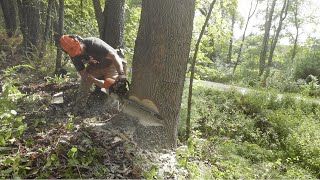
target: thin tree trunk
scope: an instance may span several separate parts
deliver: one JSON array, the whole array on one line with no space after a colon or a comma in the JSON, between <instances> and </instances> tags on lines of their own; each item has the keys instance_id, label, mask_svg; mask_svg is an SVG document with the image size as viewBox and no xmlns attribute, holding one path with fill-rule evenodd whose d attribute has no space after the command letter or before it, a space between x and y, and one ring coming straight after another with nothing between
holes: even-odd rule
<instances>
[{"instance_id":1,"label":"thin tree trunk","mask_svg":"<svg viewBox=\"0 0 320 180\"><path fill-rule=\"evenodd\" d=\"M188 140L190 136L191 128L191 116L192 100L193 84L195 69L196 62L198 50L199 50L200 43L206 27L210 18L214 5L216 2L216 0L213 0L211 4L210 5L209 11L207 15L206 19L203 25L198 39L196 45L194 55L192 60L191 69L190 82L189 86L188 101L188 108L186 124L186 140Z\"/></svg>"},{"instance_id":2,"label":"thin tree trunk","mask_svg":"<svg viewBox=\"0 0 320 180\"><path fill-rule=\"evenodd\" d=\"M235 11L232 15L231 31L231 36L229 42L229 46L227 59L227 63L230 64L231 64L232 59L233 43L234 28L235 22Z\"/></svg>"},{"instance_id":3,"label":"thin tree trunk","mask_svg":"<svg viewBox=\"0 0 320 180\"><path fill-rule=\"evenodd\" d=\"M52 14L53 12L52 21L52 25L51 29L53 30L53 36L49 37L51 38L51 42L55 44L57 46L59 36L58 32L60 31L59 28L59 10L60 6L58 1L56 0L54 0L53 6L53 10Z\"/></svg>"},{"instance_id":4,"label":"thin tree trunk","mask_svg":"<svg viewBox=\"0 0 320 180\"><path fill-rule=\"evenodd\" d=\"M272 40L268 60L267 68L265 76L262 79L262 87L266 87L267 78L268 78L270 74L273 57L274 53L279 37L280 33L282 29L283 22L287 16L288 9L289 5L289 0L285 0L280 14L280 17L278 26L276 30L276 33Z\"/></svg>"},{"instance_id":5,"label":"thin tree trunk","mask_svg":"<svg viewBox=\"0 0 320 180\"><path fill-rule=\"evenodd\" d=\"M21 0L17 0L18 9L19 15L20 26L20 30L22 34L24 39L27 37L24 36L27 36L27 29L26 20L26 16L24 16L27 12L26 13L26 8L23 7L22 2ZM23 41L23 45L24 49L27 49L27 44L25 40Z\"/></svg>"},{"instance_id":6,"label":"thin tree trunk","mask_svg":"<svg viewBox=\"0 0 320 180\"><path fill-rule=\"evenodd\" d=\"M295 63L295 57L297 53L298 43L299 33L299 29L298 14L299 5L298 4L298 0L295 0L294 15L294 21L296 33L294 41L294 45L291 58L291 62L294 63Z\"/></svg>"},{"instance_id":7,"label":"thin tree trunk","mask_svg":"<svg viewBox=\"0 0 320 180\"><path fill-rule=\"evenodd\" d=\"M250 8L247 19L243 35L242 34L242 38L238 54L236 62L233 69L233 74L234 74L237 67L240 62L241 58L242 51L246 35L246 33L248 26L250 20L254 14L257 8L258 2L258 0L256 0L256 4L254 9L252 13L251 11L252 11L253 4L253 0L251 0L250 7Z\"/></svg>"},{"instance_id":8,"label":"thin tree trunk","mask_svg":"<svg viewBox=\"0 0 320 180\"><path fill-rule=\"evenodd\" d=\"M61 69L62 55L62 51L60 47L58 42L59 38L63 35L64 23L64 0L59 0L59 13L58 30L56 39L57 49L57 54L55 70L55 74L57 74L59 73Z\"/></svg>"},{"instance_id":9,"label":"thin tree trunk","mask_svg":"<svg viewBox=\"0 0 320 180\"><path fill-rule=\"evenodd\" d=\"M92 0L95 11L95 14L99 30L100 36L101 39L103 36L104 21L104 17L102 9L100 2L100 0Z\"/></svg>"},{"instance_id":10,"label":"thin tree trunk","mask_svg":"<svg viewBox=\"0 0 320 180\"><path fill-rule=\"evenodd\" d=\"M272 24L273 15L276 3L276 0L273 0L272 3L270 11L270 13L267 9L266 16L265 27L265 31L262 44L262 49L260 55L260 61L259 76L263 76L262 75L265 69L265 65L267 57L268 49L269 40L270 36L271 22Z\"/></svg>"},{"instance_id":11,"label":"thin tree trunk","mask_svg":"<svg viewBox=\"0 0 320 180\"><path fill-rule=\"evenodd\" d=\"M41 59L43 59L44 54L46 50L46 44L49 38L50 29L51 25L51 14L53 6L53 1L55 0L48 0L48 2L46 18L45 30L44 31L42 43L40 52L39 57Z\"/></svg>"},{"instance_id":12,"label":"thin tree trunk","mask_svg":"<svg viewBox=\"0 0 320 180\"><path fill-rule=\"evenodd\" d=\"M289 0L285 0L282 8L279 22L276 32L275 36L272 41L270 50L270 54L268 60L268 66L270 67L272 63L273 55L278 41L280 33L282 29L283 22L287 16L288 9L289 5Z\"/></svg>"}]
</instances>

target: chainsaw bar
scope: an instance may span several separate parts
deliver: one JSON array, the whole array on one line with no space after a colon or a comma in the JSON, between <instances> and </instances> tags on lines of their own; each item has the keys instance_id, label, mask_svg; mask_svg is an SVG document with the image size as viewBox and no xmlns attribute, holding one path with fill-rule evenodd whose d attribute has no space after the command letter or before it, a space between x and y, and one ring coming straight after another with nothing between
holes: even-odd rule
<instances>
[{"instance_id":1,"label":"chainsaw bar","mask_svg":"<svg viewBox=\"0 0 320 180\"><path fill-rule=\"evenodd\" d=\"M124 106L129 105L133 105L138 107L146 112L147 112L153 116L157 118L162 120L163 119L159 113L155 112L140 104L134 101L127 98L121 98L122 103Z\"/></svg>"},{"instance_id":2,"label":"chainsaw bar","mask_svg":"<svg viewBox=\"0 0 320 180\"><path fill-rule=\"evenodd\" d=\"M137 107L145 112L146 112L155 117L162 120L163 118L158 114L160 113L155 112L140 104L139 103L129 99L129 96L130 84L128 80L123 81L119 80L120 81L116 81L109 89L109 95L114 94L119 98L119 102L124 106L132 105L133 106Z\"/></svg>"}]
</instances>

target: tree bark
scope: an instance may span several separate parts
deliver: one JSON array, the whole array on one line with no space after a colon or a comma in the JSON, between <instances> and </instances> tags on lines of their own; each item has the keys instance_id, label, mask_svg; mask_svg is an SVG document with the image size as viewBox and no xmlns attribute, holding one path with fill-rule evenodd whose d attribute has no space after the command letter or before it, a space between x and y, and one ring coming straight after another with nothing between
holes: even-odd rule
<instances>
[{"instance_id":1,"label":"tree bark","mask_svg":"<svg viewBox=\"0 0 320 180\"><path fill-rule=\"evenodd\" d=\"M41 48L39 56L40 59L43 59L44 54L46 50L46 44L49 38L50 29L51 25L51 18L52 12L51 14L53 7L53 1L55 0L48 0L47 12L46 17L46 22L43 36Z\"/></svg>"},{"instance_id":2,"label":"tree bark","mask_svg":"<svg viewBox=\"0 0 320 180\"><path fill-rule=\"evenodd\" d=\"M58 30L56 38L55 37L57 48L57 54L55 70L55 74L59 74L61 68L62 56L62 51L60 47L59 46L59 42L58 44L59 38L63 35L64 23L64 0L59 0L59 11Z\"/></svg>"},{"instance_id":3,"label":"tree bark","mask_svg":"<svg viewBox=\"0 0 320 180\"><path fill-rule=\"evenodd\" d=\"M164 118L160 122L164 124L166 130L162 133L165 134L164 144L160 144L165 148L175 148L177 144L177 131L179 114L187 64L187 60L189 55L192 35L193 21L195 4L194 0L142 0L142 10L139 29L134 52L133 65L132 81L130 98L139 101L139 103L159 113ZM142 102L148 102L147 104Z\"/></svg>"},{"instance_id":4,"label":"tree bark","mask_svg":"<svg viewBox=\"0 0 320 180\"><path fill-rule=\"evenodd\" d=\"M231 26L231 33L230 37L231 35L229 42L229 46L227 60L227 64L231 64L232 59L233 43L234 28L235 22L235 13L234 11L232 15Z\"/></svg>"},{"instance_id":5,"label":"tree bark","mask_svg":"<svg viewBox=\"0 0 320 180\"><path fill-rule=\"evenodd\" d=\"M270 32L273 16L274 11L276 3L277 0L273 0L272 3L271 8L269 13L268 7L269 8L268 6L266 12L265 30L265 31L262 44L262 49L260 55L260 63L259 72L259 76L263 76L262 75L265 69L266 60L267 58L268 48L269 44Z\"/></svg>"},{"instance_id":6,"label":"tree bark","mask_svg":"<svg viewBox=\"0 0 320 180\"><path fill-rule=\"evenodd\" d=\"M296 33L295 35L293 51L292 50L291 62L294 63L295 63L295 57L297 53L298 45L299 34L300 24L298 18L299 14L298 16L299 8L299 4L298 0L295 0L294 3L294 21Z\"/></svg>"},{"instance_id":7,"label":"tree bark","mask_svg":"<svg viewBox=\"0 0 320 180\"><path fill-rule=\"evenodd\" d=\"M103 35L104 21L104 17L100 2L100 0L92 0L95 11L95 14L99 30L100 36L102 39Z\"/></svg>"},{"instance_id":8,"label":"tree bark","mask_svg":"<svg viewBox=\"0 0 320 180\"><path fill-rule=\"evenodd\" d=\"M283 6L281 11L280 13L280 17L278 26L276 30L276 33L272 40L268 60L267 68L265 76L262 79L262 86L265 87L266 87L267 78L269 77L271 69L274 52L279 38L280 33L282 29L283 22L287 16L288 9L289 5L289 0L284 0Z\"/></svg>"},{"instance_id":9,"label":"tree bark","mask_svg":"<svg viewBox=\"0 0 320 180\"><path fill-rule=\"evenodd\" d=\"M107 0L106 2L106 6L104 20L104 27L103 40L104 40L110 45L114 48L123 48L124 33L124 14L125 10L124 8L125 0Z\"/></svg>"},{"instance_id":10,"label":"tree bark","mask_svg":"<svg viewBox=\"0 0 320 180\"><path fill-rule=\"evenodd\" d=\"M1 0L0 3L4 17L5 24L6 30L8 37L13 37L15 34L17 27L16 10L16 6L15 1L11 0Z\"/></svg>"},{"instance_id":11,"label":"tree bark","mask_svg":"<svg viewBox=\"0 0 320 180\"><path fill-rule=\"evenodd\" d=\"M280 14L280 18L279 23L277 28L276 33L273 39L272 40L270 51L270 54L268 60L268 64L269 68L271 66L274 53L274 51L276 47L279 37L280 33L282 29L283 21L286 19L289 5L289 0L285 0Z\"/></svg>"},{"instance_id":12,"label":"tree bark","mask_svg":"<svg viewBox=\"0 0 320 180\"><path fill-rule=\"evenodd\" d=\"M124 6L125 4L125 0L106 0L105 3L104 11L102 11L100 0L92 0L94 6L96 19L98 24L99 30L100 38L106 42L111 46L116 49L119 48L123 48L124 36L124 16L125 10Z\"/></svg>"},{"instance_id":13,"label":"tree bark","mask_svg":"<svg viewBox=\"0 0 320 180\"><path fill-rule=\"evenodd\" d=\"M17 0L19 10L19 14L21 31L23 35L23 42L25 49L26 55L35 55L31 53L34 53L39 48L40 38L40 28L41 30L40 23L40 1L36 0L31 0L27 1L23 0Z\"/></svg>"}]
</instances>

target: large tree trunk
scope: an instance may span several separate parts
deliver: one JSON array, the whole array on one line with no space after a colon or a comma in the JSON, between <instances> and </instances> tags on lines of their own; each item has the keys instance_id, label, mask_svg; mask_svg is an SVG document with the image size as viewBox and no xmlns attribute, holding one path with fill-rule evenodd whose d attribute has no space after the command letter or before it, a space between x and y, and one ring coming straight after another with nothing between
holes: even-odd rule
<instances>
[{"instance_id":1,"label":"large tree trunk","mask_svg":"<svg viewBox=\"0 0 320 180\"><path fill-rule=\"evenodd\" d=\"M0 5L1 5L4 17L5 24L6 28L6 30L8 37L10 37L14 36L15 32L17 28L16 10L16 6L15 1L11 0L0 0Z\"/></svg>"},{"instance_id":2,"label":"large tree trunk","mask_svg":"<svg viewBox=\"0 0 320 180\"><path fill-rule=\"evenodd\" d=\"M162 132L165 136L163 147L170 148L176 147L177 141L177 130L179 114L186 71L191 42L194 12L194 0L142 0L142 11L137 39L134 53L133 66L133 73L130 98L137 99L144 102L148 102L148 108L158 112L163 118L162 122L166 130Z\"/></svg>"},{"instance_id":3,"label":"large tree trunk","mask_svg":"<svg viewBox=\"0 0 320 180\"><path fill-rule=\"evenodd\" d=\"M270 32L273 16L274 11L276 3L277 0L273 0L272 3L270 11L270 13L268 9L270 7L267 7L266 14L265 29L264 29L265 31L262 44L262 49L260 55L260 61L259 76L263 76L262 75L265 69L266 60L267 58L268 48L269 44Z\"/></svg>"},{"instance_id":4,"label":"large tree trunk","mask_svg":"<svg viewBox=\"0 0 320 180\"><path fill-rule=\"evenodd\" d=\"M36 0L27 0L29 1L23 0L17 0L18 5L19 9L19 15L20 21L21 31L23 35L23 43L25 48L26 54L27 55L35 55L31 53L36 52L39 47L40 39L40 1Z\"/></svg>"}]
</instances>

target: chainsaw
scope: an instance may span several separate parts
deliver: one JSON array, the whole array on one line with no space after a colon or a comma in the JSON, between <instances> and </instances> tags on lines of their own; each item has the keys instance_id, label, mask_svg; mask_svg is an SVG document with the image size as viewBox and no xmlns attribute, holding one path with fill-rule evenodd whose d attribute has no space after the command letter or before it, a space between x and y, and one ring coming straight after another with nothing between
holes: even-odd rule
<instances>
[{"instance_id":1,"label":"chainsaw","mask_svg":"<svg viewBox=\"0 0 320 180\"><path fill-rule=\"evenodd\" d=\"M120 103L125 106L132 105L130 106L134 106L143 111L146 112L156 118L162 120L160 119L164 119L156 112L155 112L140 104L139 103L129 99L129 95L130 85L129 81L125 79L117 79L119 80L115 80L115 81L109 88L109 95L114 94L118 96L119 98Z\"/></svg>"}]
</instances>

